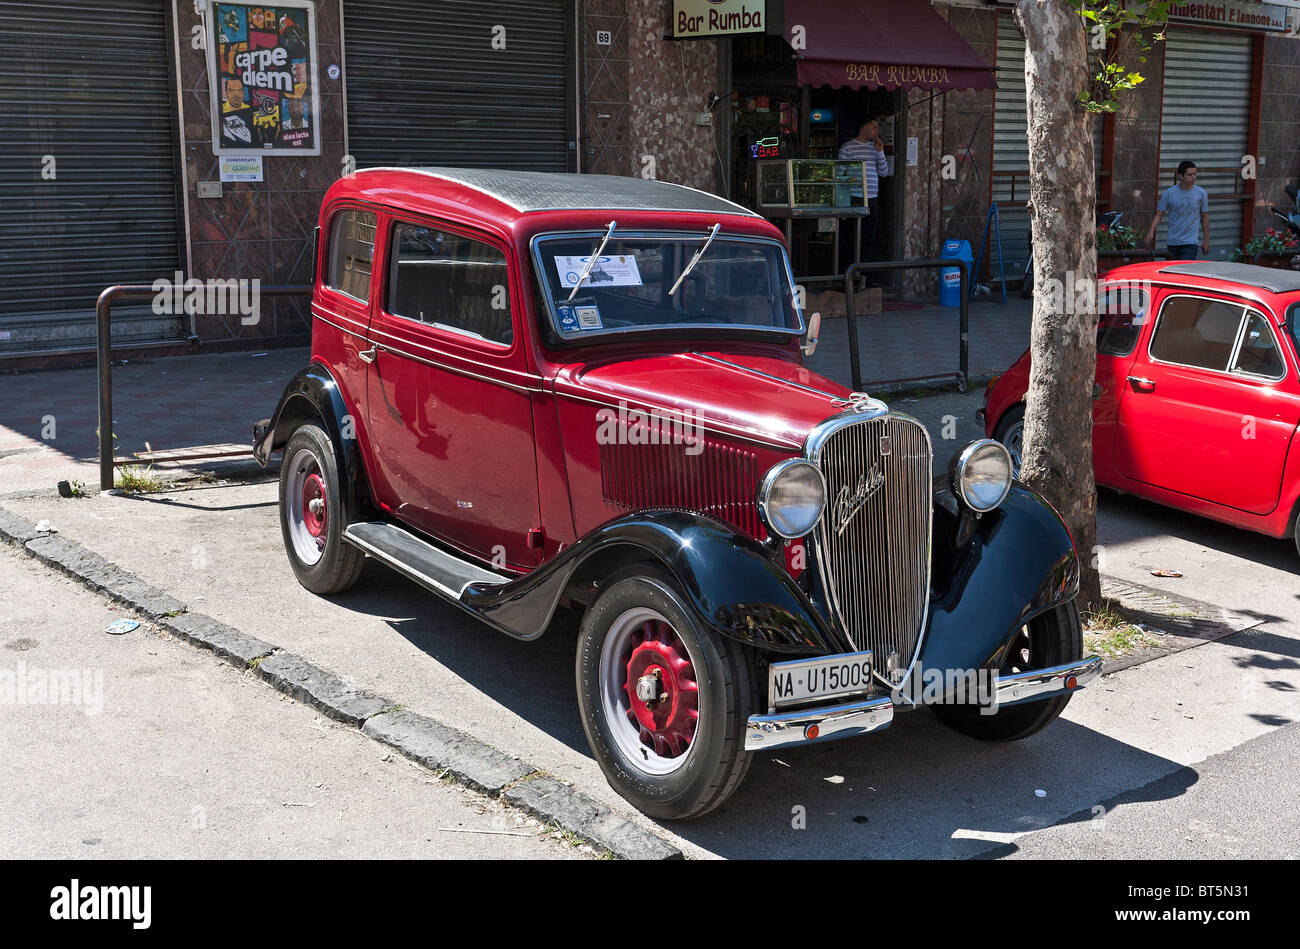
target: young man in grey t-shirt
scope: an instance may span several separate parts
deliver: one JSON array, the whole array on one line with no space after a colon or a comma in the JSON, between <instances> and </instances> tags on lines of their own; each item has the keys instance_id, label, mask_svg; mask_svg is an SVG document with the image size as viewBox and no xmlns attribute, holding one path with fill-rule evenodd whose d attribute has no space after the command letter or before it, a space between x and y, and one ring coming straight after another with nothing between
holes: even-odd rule
<instances>
[{"instance_id":1,"label":"young man in grey t-shirt","mask_svg":"<svg viewBox=\"0 0 1300 949\"><path fill-rule=\"evenodd\" d=\"M1167 214L1169 218L1166 244L1170 259L1197 259L1197 249L1209 254L1208 196L1205 190L1195 184L1198 170L1192 161L1182 161L1177 168L1177 183L1165 191L1159 199L1157 211L1146 236L1146 246L1153 246L1158 226L1163 216Z\"/></svg>"}]
</instances>

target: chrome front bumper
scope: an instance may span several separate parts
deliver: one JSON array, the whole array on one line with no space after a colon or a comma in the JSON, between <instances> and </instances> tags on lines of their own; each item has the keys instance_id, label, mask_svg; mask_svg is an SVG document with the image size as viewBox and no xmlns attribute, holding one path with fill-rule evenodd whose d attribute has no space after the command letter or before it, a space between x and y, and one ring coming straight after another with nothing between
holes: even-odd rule
<instances>
[{"instance_id":1,"label":"chrome front bumper","mask_svg":"<svg viewBox=\"0 0 1300 949\"><path fill-rule=\"evenodd\" d=\"M834 705L752 716L747 721L745 751L767 750L864 734L884 729L892 723L896 709L917 707L891 695ZM1047 698L1057 693L1076 691L1102 674L1101 657L1091 656L1077 662L1009 676L998 676L996 683L996 705L1006 705Z\"/></svg>"}]
</instances>

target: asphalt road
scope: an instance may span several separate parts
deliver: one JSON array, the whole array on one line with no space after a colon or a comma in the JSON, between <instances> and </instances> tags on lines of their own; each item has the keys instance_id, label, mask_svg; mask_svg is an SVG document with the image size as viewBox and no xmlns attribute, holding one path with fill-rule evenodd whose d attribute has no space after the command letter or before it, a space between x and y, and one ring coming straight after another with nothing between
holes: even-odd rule
<instances>
[{"instance_id":1,"label":"asphalt road","mask_svg":"<svg viewBox=\"0 0 1300 949\"><path fill-rule=\"evenodd\" d=\"M500 636L371 561L353 591L325 600L298 587L281 550L274 483L213 486L144 497L6 499L5 506L33 521L49 519L65 534L209 615L292 650L326 669L461 729L577 785L628 818L658 831L693 857L967 857L1014 852L1065 832L1053 826L1105 806L1111 828L1142 808L1162 808L1184 833L1146 837L1139 822L1126 840L1143 857L1198 855L1178 842L1204 832L1239 837L1242 856L1275 855L1278 842L1242 832L1222 801L1235 792L1269 816L1294 807L1294 796L1217 765L1300 719L1300 647L1294 577L1300 564L1283 557L1280 545L1128 499L1103 499L1102 534L1112 574L1156 586L1144 563L1187 567L1189 583L1169 588L1236 609L1259 609L1268 621L1253 630L1115 674L1075 696L1062 719L1036 738L1010 746L987 746L954 734L925 711L902 716L878 736L759 756L738 793L718 812L685 824L657 826L629 808L606 784L586 746L574 700L572 638L554 633L528 645ZM977 393L898 404L912 414L954 418L953 450L973 431ZM1047 848L1043 855L1102 855L1101 835L1083 849ZM1277 754L1294 765L1294 744L1282 741ZM353 756L369 762L383 750L358 748ZM291 707L267 691L277 709Z\"/></svg>"},{"instance_id":2,"label":"asphalt road","mask_svg":"<svg viewBox=\"0 0 1300 949\"><path fill-rule=\"evenodd\" d=\"M581 858L590 852L551 838L539 823L480 795L443 781L353 730L336 724L207 653L171 639L145 625L118 637L103 633L122 608L0 543L0 738L6 778L0 793L0 852L7 858L85 859L104 858Z\"/></svg>"}]
</instances>

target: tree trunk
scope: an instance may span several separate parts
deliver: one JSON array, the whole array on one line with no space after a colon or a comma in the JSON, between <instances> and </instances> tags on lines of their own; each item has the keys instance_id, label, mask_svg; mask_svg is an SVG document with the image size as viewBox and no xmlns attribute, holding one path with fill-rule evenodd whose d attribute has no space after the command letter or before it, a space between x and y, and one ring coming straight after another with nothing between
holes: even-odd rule
<instances>
[{"instance_id":1,"label":"tree trunk","mask_svg":"<svg viewBox=\"0 0 1300 949\"><path fill-rule=\"evenodd\" d=\"M1079 552L1081 571L1080 608L1094 609L1101 601L1096 542L1096 499L1092 446L1092 403L1096 364L1096 292L1095 186L1092 114L1083 109L1077 96L1088 84L1086 33L1078 12L1063 0L1018 0L1014 18L1025 37L1029 162L1029 199L1035 284L1031 337L1031 371L1027 396L1021 477L1053 505L1068 524Z\"/></svg>"}]
</instances>

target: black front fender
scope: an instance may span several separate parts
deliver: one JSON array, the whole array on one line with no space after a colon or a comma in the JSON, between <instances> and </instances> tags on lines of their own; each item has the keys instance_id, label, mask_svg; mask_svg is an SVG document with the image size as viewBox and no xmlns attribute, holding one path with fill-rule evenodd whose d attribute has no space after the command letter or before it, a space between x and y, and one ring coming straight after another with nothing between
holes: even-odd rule
<instances>
[{"instance_id":1,"label":"black front fender","mask_svg":"<svg viewBox=\"0 0 1300 949\"><path fill-rule=\"evenodd\" d=\"M305 422L314 422L322 426L335 449L335 458L343 485L343 512L346 524L357 519L369 504L369 493L360 448L356 436L356 423L337 381L327 367L314 362L295 374L286 387L271 419L254 427L253 457L262 467L266 467L273 452L284 447L296 429Z\"/></svg>"},{"instance_id":2,"label":"black front fender","mask_svg":"<svg viewBox=\"0 0 1300 949\"><path fill-rule=\"evenodd\" d=\"M978 519L960 509L945 488L936 495L933 543L930 614L918 665L922 668L963 670L1000 666L1003 654L1019 628L1034 617L1076 596L1079 585L1078 555L1068 529L1046 499L1016 481L1002 506Z\"/></svg>"},{"instance_id":3,"label":"black front fender","mask_svg":"<svg viewBox=\"0 0 1300 949\"><path fill-rule=\"evenodd\" d=\"M783 564L757 541L714 520L684 511L650 510L621 517L604 524L527 576L501 587L469 587L460 603L499 629L521 639L535 639L544 632L564 592L585 577L601 578L629 561L655 562L670 572L703 622L720 634L769 652L800 655L840 652L835 635L785 569Z\"/></svg>"}]
</instances>

